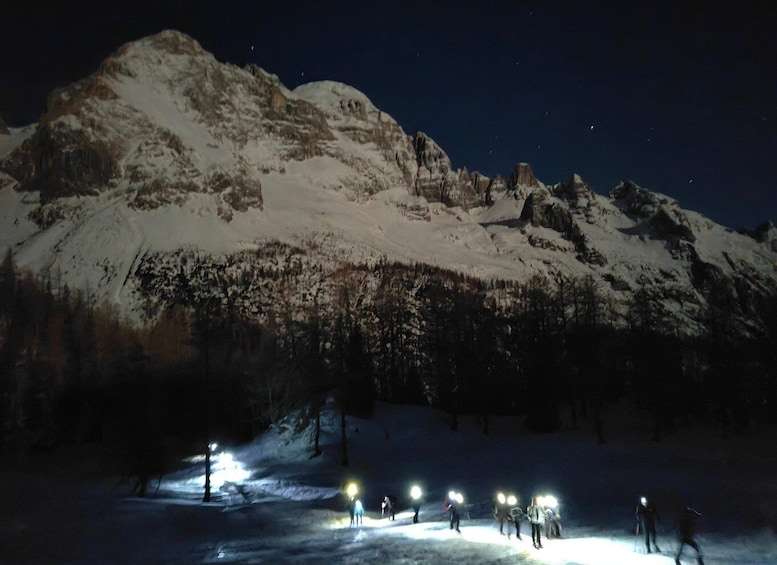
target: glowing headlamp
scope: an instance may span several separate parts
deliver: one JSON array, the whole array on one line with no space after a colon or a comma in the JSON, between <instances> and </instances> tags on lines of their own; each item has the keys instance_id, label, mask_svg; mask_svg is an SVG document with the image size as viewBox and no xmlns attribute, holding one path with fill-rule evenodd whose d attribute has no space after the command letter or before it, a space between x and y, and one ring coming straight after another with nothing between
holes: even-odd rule
<instances>
[{"instance_id":1,"label":"glowing headlamp","mask_svg":"<svg viewBox=\"0 0 777 565\"><path fill-rule=\"evenodd\" d=\"M517 497L514 495L510 495L507 497L507 501L508 505L513 506L515 506L517 503Z\"/></svg>"},{"instance_id":2,"label":"glowing headlamp","mask_svg":"<svg viewBox=\"0 0 777 565\"><path fill-rule=\"evenodd\" d=\"M498 503L502 505L505 504L506 500L505 495L501 492L500 491L497 495L497 497Z\"/></svg>"},{"instance_id":3,"label":"glowing headlamp","mask_svg":"<svg viewBox=\"0 0 777 565\"><path fill-rule=\"evenodd\" d=\"M349 497L355 497L358 492L358 488L356 484L356 483L351 482L353 483L348 484L346 491Z\"/></svg>"},{"instance_id":4,"label":"glowing headlamp","mask_svg":"<svg viewBox=\"0 0 777 565\"><path fill-rule=\"evenodd\" d=\"M416 500L420 499L422 495L422 491L420 487L416 485L414 485L411 489L410 493L412 500Z\"/></svg>"}]
</instances>

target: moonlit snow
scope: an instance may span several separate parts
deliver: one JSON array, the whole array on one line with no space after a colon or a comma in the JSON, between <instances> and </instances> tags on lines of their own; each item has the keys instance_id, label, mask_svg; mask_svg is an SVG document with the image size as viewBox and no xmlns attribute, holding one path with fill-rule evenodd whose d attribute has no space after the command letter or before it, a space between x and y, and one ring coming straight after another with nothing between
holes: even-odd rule
<instances>
[{"instance_id":1,"label":"moonlit snow","mask_svg":"<svg viewBox=\"0 0 777 565\"><path fill-rule=\"evenodd\" d=\"M279 424L247 446L218 446L213 458L213 501L203 504L204 464L202 456L181 461L179 470L151 482L147 499L132 498L128 479L97 472L97 460L88 461L92 448L61 446L52 453L17 455L0 473L5 509L0 531L0 563L540 563L556 565L615 565L672 563L677 544L673 534L675 511L689 503L702 513L698 536L707 564L777 564L777 539L774 534L775 464L767 439L711 439L708 431L684 428L660 444L641 439L634 421L607 421L608 444L596 445L594 433L585 430L548 435L527 435L514 417L493 419L491 435L483 436L472 416L459 417L459 431L450 431L450 416L430 409L379 404L373 419L347 418L349 467L341 467L339 416L333 409L324 413L321 457L311 459L310 435ZM562 539L545 540L542 551L532 548L528 524L522 523L523 541L500 536L491 514L491 501L498 490L516 493L525 508L532 494L553 494L559 499L564 528ZM658 543L664 553L648 555L634 533L636 505L643 494L652 498L659 510ZM366 512L363 527L350 527L342 487L356 481ZM460 535L450 530L441 503L451 488L465 496ZM425 492L418 525L412 523L409 491L417 483ZM389 493L400 499L395 522L380 517L380 501ZM694 551L686 549L683 563L695 563Z\"/></svg>"}]
</instances>

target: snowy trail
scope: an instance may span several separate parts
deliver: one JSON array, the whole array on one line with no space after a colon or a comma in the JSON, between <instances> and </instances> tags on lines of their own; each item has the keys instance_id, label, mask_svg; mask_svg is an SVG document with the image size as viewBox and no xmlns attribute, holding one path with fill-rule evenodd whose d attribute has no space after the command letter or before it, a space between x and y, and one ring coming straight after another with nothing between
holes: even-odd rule
<instances>
[{"instance_id":1,"label":"snowy trail","mask_svg":"<svg viewBox=\"0 0 777 565\"><path fill-rule=\"evenodd\" d=\"M348 418L350 467L340 466L338 418L328 412L322 419L322 456L311 459L307 435L273 430L213 461L232 463L251 474L244 482L251 504L235 503L215 486L214 502L203 504L204 466L198 459L187 459L176 473L163 477L157 498L128 498L128 483L84 473L84 466L102 467L93 447L59 449L51 453L7 459L0 468L0 500L4 500L0 530L0 564L74 564L143 563L171 565L205 563L252 563L413 564L671 565L678 545L673 533L673 504L679 488L684 502L689 495L703 512L698 537L707 565L777 565L777 535L769 527L773 516L765 504L758 525L753 526L753 501L762 500L767 484L741 472L734 475L719 461L737 461L737 469L755 469L774 477L777 465L766 448L768 438L724 441L687 432L661 444L613 438L607 446L596 445L593 434L567 433L539 436L520 433L511 418L493 418L491 435L482 436L473 418L461 417L459 431L451 432L445 414L424 408L378 404L374 419ZM543 540L543 550L532 548L528 524L522 523L522 540L500 536L489 509L496 489L513 489L524 501L533 492L553 492L561 502L563 538ZM657 541L664 553L646 555L640 538L634 535L634 508L645 490L656 499L662 520ZM350 527L341 486L357 480L366 512L363 527ZM441 502L453 486L466 494L460 534L450 530ZM424 494L419 523L413 525L408 494L413 483L421 484ZM380 518L380 499L394 492L399 500L396 522ZM682 563L695 563L693 550L686 550Z\"/></svg>"}]
</instances>

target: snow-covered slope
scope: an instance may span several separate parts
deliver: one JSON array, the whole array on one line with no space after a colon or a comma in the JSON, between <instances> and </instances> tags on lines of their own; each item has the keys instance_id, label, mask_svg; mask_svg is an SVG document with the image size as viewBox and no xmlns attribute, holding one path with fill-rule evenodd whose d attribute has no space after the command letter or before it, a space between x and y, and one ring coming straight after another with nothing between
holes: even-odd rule
<instances>
[{"instance_id":1,"label":"snow-covered slope","mask_svg":"<svg viewBox=\"0 0 777 565\"><path fill-rule=\"evenodd\" d=\"M293 419L280 423L248 445L220 446L213 458L213 500L203 504L205 457L181 463L178 469L152 481L147 498L130 497L129 483L105 472L106 460L95 447L71 445L46 453L9 454L0 470L0 493L5 503L0 532L3 558L12 563L395 563L434 564L448 562L488 564L603 565L656 565L672 563L679 545L674 530L677 511L689 504L700 511L698 538L707 565L760 565L777 563L777 545L774 532L775 460L770 436L722 439L702 429L683 429L658 444L632 432L634 421L615 417L604 422L610 443L598 446L592 432L528 435L514 418L494 418L491 434L484 436L473 418L461 418L459 431L450 431L450 415L419 407L378 404L373 419L346 418L349 466L343 468L339 414L329 409L322 414L321 457L312 458L311 429L298 433ZM523 509L534 494L553 494L558 500L563 526L562 538L543 539L543 549L532 548L527 521L520 522L522 538L500 536L490 508L497 491L518 495ZM635 531L635 510L640 496L648 496L659 511L657 543L663 551L648 555ZM342 487L354 480L366 512L362 527L350 527ZM464 493L464 508L459 533L450 530L442 504L450 488ZM380 501L390 493L399 499L395 521L381 516ZM424 492L418 522L414 524L410 488L418 484ZM247 494L246 500L234 489L221 488L230 479ZM686 547L682 563L695 563L695 552Z\"/></svg>"},{"instance_id":2,"label":"snow-covered slope","mask_svg":"<svg viewBox=\"0 0 777 565\"><path fill-rule=\"evenodd\" d=\"M366 95L347 85L329 81L306 84L290 92L276 77L257 67L243 69L217 61L191 38L171 30L122 46L90 77L51 94L47 113L36 127L0 135L0 248L10 248L19 267L59 274L72 288L88 288L96 300L110 300L129 314L139 308L137 268L151 257L184 249L221 256L261 247L276 240L305 249L321 264L356 263L384 260L437 265L481 278L524 281L535 275L592 276L601 292L621 307L635 290L648 288L685 332L696 333L709 286L722 285L737 294L741 318L753 317L754 298L777 289L777 256L773 225L757 238L729 230L679 206L674 200L626 182L614 188L608 197L597 194L577 175L551 186L535 179L528 164L520 163L507 181L451 169L449 158L435 142L423 134L406 135L394 119L371 103Z\"/></svg>"}]
</instances>

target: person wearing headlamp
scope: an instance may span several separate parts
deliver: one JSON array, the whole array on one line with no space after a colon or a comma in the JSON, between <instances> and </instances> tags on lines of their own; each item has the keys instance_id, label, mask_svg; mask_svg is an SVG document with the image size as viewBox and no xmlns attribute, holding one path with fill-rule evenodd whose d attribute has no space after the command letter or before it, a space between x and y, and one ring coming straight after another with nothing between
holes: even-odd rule
<instances>
[{"instance_id":1,"label":"person wearing headlamp","mask_svg":"<svg viewBox=\"0 0 777 565\"><path fill-rule=\"evenodd\" d=\"M651 553L650 541L652 536L652 541L656 552L660 552L660 548L656 544L656 528L655 521L660 519L657 511L654 505L648 501L646 497L641 497L640 502L636 510L636 517L638 524L637 531L644 534L647 553Z\"/></svg>"},{"instance_id":2,"label":"person wearing headlamp","mask_svg":"<svg viewBox=\"0 0 777 565\"><path fill-rule=\"evenodd\" d=\"M502 492L498 492L495 498L493 510L494 517L499 526L499 531L500 535L505 535L504 528L504 524L509 516L509 510L506 497Z\"/></svg>"},{"instance_id":3,"label":"person wearing headlamp","mask_svg":"<svg viewBox=\"0 0 777 565\"><path fill-rule=\"evenodd\" d=\"M541 533L545 520L545 508L538 500L538 496L534 495L532 499L531 503L527 510L526 514L531 524L532 536L532 540L535 548L540 549L543 547L541 543Z\"/></svg>"}]
</instances>

